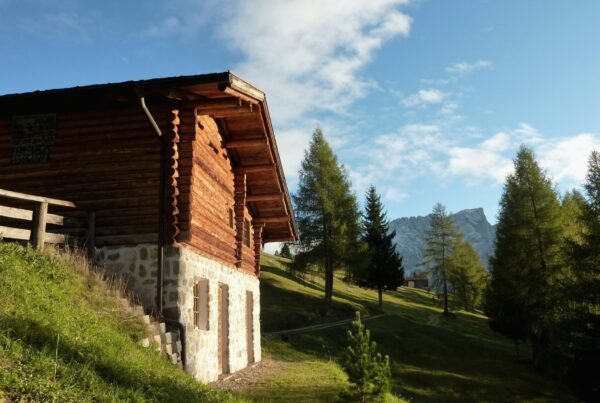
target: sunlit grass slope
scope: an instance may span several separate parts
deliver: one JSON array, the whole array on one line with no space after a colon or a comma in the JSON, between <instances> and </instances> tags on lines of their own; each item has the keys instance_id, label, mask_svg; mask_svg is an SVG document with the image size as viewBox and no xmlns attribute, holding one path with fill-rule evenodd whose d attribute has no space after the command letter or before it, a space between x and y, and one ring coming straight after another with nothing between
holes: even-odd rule
<instances>
[{"instance_id":1,"label":"sunlit grass slope","mask_svg":"<svg viewBox=\"0 0 600 403\"><path fill-rule=\"evenodd\" d=\"M216 402L240 400L225 392L213 390L196 382L154 351L141 347L137 341L146 336L146 329L140 317L135 315L107 292L106 284L100 280L98 275L89 272L82 259L71 257L52 257L12 244L0 243L0 401L55 401L66 402L105 401Z\"/></svg>"},{"instance_id":2,"label":"sunlit grass slope","mask_svg":"<svg viewBox=\"0 0 600 403\"><path fill-rule=\"evenodd\" d=\"M536 372L529 363L516 358L513 344L490 330L485 316L458 311L454 319L446 319L440 316L441 311L429 292L402 287L398 292L384 293L384 308L386 316L365 322L382 352L390 355L394 381L393 392L403 399L420 402L463 402L467 401L510 402L514 401L535 402L564 402L573 401L569 391ZM267 357L292 363L288 368L250 392L250 396L273 401L284 401L302 396L305 401L318 400L333 400L348 383L336 362L345 346L347 325L318 331L285 335L264 335L263 348ZM323 280L317 275L299 280L290 276L285 267L286 260L265 254L262 258L261 293L263 327L269 331L352 317L352 310L360 310L365 314L376 312L377 293L335 280L335 310L331 317L323 317L321 309L323 290ZM273 395L276 386L279 393Z\"/></svg>"}]
</instances>

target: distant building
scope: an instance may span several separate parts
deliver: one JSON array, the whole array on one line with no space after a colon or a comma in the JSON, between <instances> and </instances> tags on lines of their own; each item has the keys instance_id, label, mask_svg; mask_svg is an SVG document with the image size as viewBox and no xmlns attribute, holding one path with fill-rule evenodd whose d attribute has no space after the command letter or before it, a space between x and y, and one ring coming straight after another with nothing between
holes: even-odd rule
<instances>
[{"instance_id":1,"label":"distant building","mask_svg":"<svg viewBox=\"0 0 600 403\"><path fill-rule=\"evenodd\" d=\"M416 288L428 290L429 288L429 281L427 275L420 275L414 274L416 275L406 277L405 280L406 286L410 288Z\"/></svg>"}]
</instances>

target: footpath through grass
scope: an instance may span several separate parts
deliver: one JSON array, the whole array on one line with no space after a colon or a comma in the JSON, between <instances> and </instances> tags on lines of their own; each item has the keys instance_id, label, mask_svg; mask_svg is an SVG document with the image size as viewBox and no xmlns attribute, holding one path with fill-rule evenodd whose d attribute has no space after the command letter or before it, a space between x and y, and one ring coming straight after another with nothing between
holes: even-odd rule
<instances>
[{"instance_id":1,"label":"footpath through grass","mask_svg":"<svg viewBox=\"0 0 600 403\"><path fill-rule=\"evenodd\" d=\"M82 260L71 257L51 257L14 244L0 243L0 401L5 401L115 402L119 401L208 402L243 401L226 392L214 390L197 382L152 350L141 347L137 342L145 336L146 328L141 319L109 295L105 284L82 264Z\"/></svg>"},{"instance_id":2,"label":"footpath through grass","mask_svg":"<svg viewBox=\"0 0 600 403\"><path fill-rule=\"evenodd\" d=\"M437 304L428 292L403 287L397 292L386 293L384 297L384 309L386 316L367 322L367 326L382 352L390 355L393 378L393 393L401 399L418 402L569 402L574 400L568 389L557 384L535 371L529 361L517 361L513 344L490 330L485 316L459 311L454 319L443 318ZM263 349L265 357L285 363L281 369L245 393L250 397L266 401L335 401L342 390L348 386L347 380L337 362L346 344L347 325L317 331L279 336L264 334ZM285 260L264 254L262 258L261 295L261 315L264 332L272 331L349 318L355 309L367 314L377 312L377 292L365 290L336 279L333 313L326 317L322 315L323 282L319 276L296 279L289 275L285 267Z\"/></svg>"}]
</instances>

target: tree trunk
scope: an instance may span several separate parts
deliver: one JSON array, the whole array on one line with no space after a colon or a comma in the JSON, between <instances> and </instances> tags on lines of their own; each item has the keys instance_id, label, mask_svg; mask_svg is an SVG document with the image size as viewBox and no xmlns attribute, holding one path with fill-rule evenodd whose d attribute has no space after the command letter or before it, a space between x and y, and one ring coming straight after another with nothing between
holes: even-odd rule
<instances>
[{"instance_id":1,"label":"tree trunk","mask_svg":"<svg viewBox=\"0 0 600 403\"><path fill-rule=\"evenodd\" d=\"M445 247L446 239L444 235L442 233L442 263L443 288L444 294L444 315L448 315L449 314L448 307L448 297L447 280L446 273L445 256L446 252Z\"/></svg>"},{"instance_id":2,"label":"tree trunk","mask_svg":"<svg viewBox=\"0 0 600 403\"><path fill-rule=\"evenodd\" d=\"M515 344L516 354L518 361L520 361L520 356L519 345L519 341L517 340L515 340Z\"/></svg>"},{"instance_id":3,"label":"tree trunk","mask_svg":"<svg viewBox=\"0 0 600 403\"><path fill-rule=\"evenodd\" d=\"M381 310L382 309L383 297L383 288L382 286L378 286L378 306Z\"/></svg>"},{"instance_id":4,"label":"tree trunk","mask_svg":"<svg viewBox=\"0 0 600 403\"><path fill-rule=\"evenodd\" d=\"M333 269L328 263L328 267L326 267L325 286L325 304L327 308L331 307L332 303L333 285Z\"/></svg>"}]
</instances>

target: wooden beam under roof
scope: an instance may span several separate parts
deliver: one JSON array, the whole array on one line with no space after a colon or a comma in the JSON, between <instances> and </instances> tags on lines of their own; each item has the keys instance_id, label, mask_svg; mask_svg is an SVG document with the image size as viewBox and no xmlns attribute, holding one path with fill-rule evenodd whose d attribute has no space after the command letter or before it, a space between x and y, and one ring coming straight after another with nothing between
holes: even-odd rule
<instances>
[{"instance_id":1,"label":"wooden beam under roof","mask_svg":"<svg viewBox=\"0 0 600 403\"><path fill-rule=\"evenodd\" d=\"M264 217L258 216L253 220L257 223L262 223L266 224L271 223L276 223L289 222L290 220L290 216L268 216Z\"/></svg>"},{"instance_id":2,"label":"wooden beam under roof","mask_svg":"<svg viewBox=\"0 0 600 403\"><path fill-rule=\"evenodd\" d=\"M235 168L237 172L238 171L248 173L261 173L270 172L274 170L276 165L272 164L253 164L251 165L239 166Z\"/></svg>"},{"instance_id":3,"label":"wooden beam under roof","mask_svg":"<svg viewBox=\"0 0 600 403\"><path fill-rule=\"evenodd\" d=\"M210 107L206 108L198 107L197 110L198 115L207 115L217 119L233 117L242 117L256 115L256 111L250 107L222 108L212 108Z\"/></svg>"},{"instance_id":4,"label":"wooden beam under roof","mask_svg":"<svg viewBox=\"0 0 600 403\"><path fill-rule=\"evenodd\" d=\"M271 193L269 194L265 194L247 195L246 200L248 202L274 201L278 201L283 200L283 193Z\"/></svg>"},{"instance_id":5,"label":"wooden beam under roof","mask_svg":"<svg viewBox=\"0 0 600 403\"><path fill-rule=\"evenodd\" d=\"M243 148L248 147L265 146L269 144L266 137L263 138L253 138L233 140L229 140L224 142L224 146L227 148Z\"/></svg>"}]
</instances>

